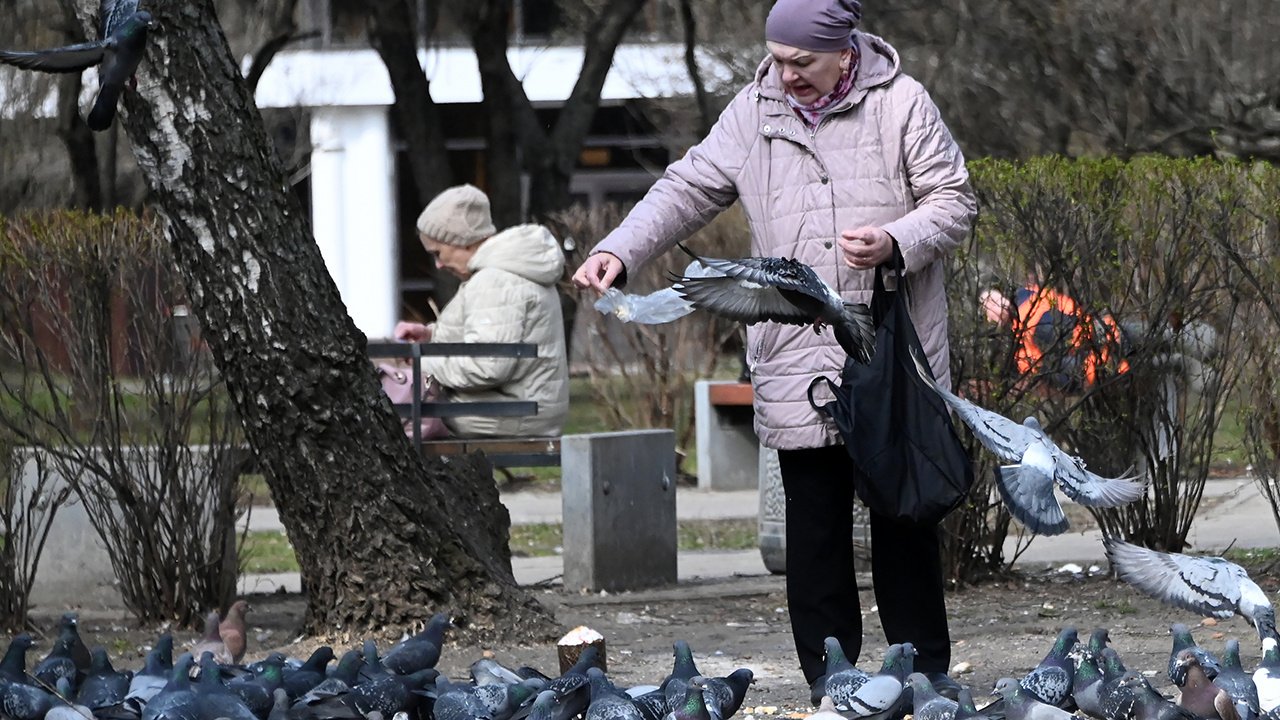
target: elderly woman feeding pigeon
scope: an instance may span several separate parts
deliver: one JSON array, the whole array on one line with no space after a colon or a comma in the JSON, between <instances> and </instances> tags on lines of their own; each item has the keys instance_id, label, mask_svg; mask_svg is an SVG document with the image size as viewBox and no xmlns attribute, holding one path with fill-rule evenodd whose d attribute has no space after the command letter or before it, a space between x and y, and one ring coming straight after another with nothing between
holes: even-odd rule
<instances>
[{"instance_id":1,"label":"elderly woman feeding pigeon","mask_svg":"<svg viewBox=\"0 0 1280 720\"><path fill-rule=\"evenodd\" d=\"M898 54L884 39L857 30L862 6L855 0L777 0L765 23L767 53L751 82L734 97L707 137L671 166L616 230L599 243L573 277L578 286L602 292L625 281L626 273L667 250L734 203L740 202L752 228L752 255L792 258L806 265L849 304L870 302L874 267L891 259L895 242L901 249L911 288L911 315L931 365L943 388L950 385L944 277L946 255L968 234L976 207L962 155L924 87L901 71ZM834 635L855 659L861 644L861 622L851 543L855 469L834 426L819 416L806 399L806 389L816 374L838 375L846 356L830 331L816 334L804 326L764 321L748 327L748 355L754 391L755 427L761 443L778 450L786 501L788 601L800 664L811 684L823 674L823 639ZM912 642L920 653L914 665L944 690L955 690L946 676L950 651L936 527L896 525L872 512L873 572L880 614L889 643Z\"/></svg>"}]
</instances>

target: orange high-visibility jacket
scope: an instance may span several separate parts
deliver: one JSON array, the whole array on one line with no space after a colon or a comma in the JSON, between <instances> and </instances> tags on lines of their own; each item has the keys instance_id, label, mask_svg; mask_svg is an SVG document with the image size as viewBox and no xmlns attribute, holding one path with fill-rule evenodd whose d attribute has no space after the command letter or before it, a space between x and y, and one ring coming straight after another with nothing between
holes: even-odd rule
<instances>
[{"instance_id":1,"label":"orange high-visibility jacket","mask_svg":"<svg viewBox=\"0 0 1280 720\"><path fill-rule=\"evenodd\" d=\"M1069 351L1077 354L1081 361L1084 386L1089 387L1098 382L1100 369L1109 367L1114 374L1122 374L1130 370L1127 361L1119 357L1121 334L1119 326L1109 314L1093 320L1085 315L1072 298L1064 293L1032 285L1027 288L1030 292L1028 297L1018 304L1017 315L1013 322L1013 328L1018 344L1015 356L1019 371L1025 375L1039 370L1046 349L1037 344L1036 330L1042 323L1061 324L1064 317L1071 319L1070 346ZM1102 332L1106 337L1095 339L1095 332ZM1066 327L1058 331L1065 335Z\"/></svg>"}]
</instances>

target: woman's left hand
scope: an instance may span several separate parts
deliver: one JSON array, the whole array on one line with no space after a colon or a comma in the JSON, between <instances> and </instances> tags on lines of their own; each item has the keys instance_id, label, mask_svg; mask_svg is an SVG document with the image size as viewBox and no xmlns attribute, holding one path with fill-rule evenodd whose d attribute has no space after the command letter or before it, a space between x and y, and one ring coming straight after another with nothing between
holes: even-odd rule
<instances>
[{"instance_id":1,"label":"woman's left hand","mask_svg":"<svg viewBox=\"0 0 1280 720\"><path fill-rule=\"evenodd\" d=\"M843 253L846 265L856 269L869 269L888 261L892 256L894 242L891 235L879 227L866 226L843 231L838 242Z\"/></svg>"}]
</instances>

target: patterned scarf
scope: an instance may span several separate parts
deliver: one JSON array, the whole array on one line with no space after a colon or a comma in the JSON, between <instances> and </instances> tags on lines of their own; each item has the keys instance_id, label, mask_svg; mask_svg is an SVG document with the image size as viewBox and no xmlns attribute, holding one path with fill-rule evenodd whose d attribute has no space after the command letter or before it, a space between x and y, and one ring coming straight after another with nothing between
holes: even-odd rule
<instances>
[{"instance_id":1,"label":"patterned scarf","mask_svg":"<svg viewBox=\"0 0 1280 720\"><path fill-rule=\"evenodd\" d=\"M788 93L785 98L791 107L807 126L811 130L817 127L821 120L843 100L852 89L859 63L859 56L855 49L849 68L842 74L835 87L828 93L809 104L802 104Z\"/></svg>"}]
</instances>

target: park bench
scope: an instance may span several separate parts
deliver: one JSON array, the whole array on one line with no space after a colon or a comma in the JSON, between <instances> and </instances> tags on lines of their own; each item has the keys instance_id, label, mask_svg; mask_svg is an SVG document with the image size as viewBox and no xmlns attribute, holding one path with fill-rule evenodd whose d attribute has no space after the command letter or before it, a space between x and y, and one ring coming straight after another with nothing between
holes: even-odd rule
<instances>
[{"instance_id":1,"label":"park bench","mask_svg":"<svg viewBox=\"0 0 1280 720\"><path fill-rule=\"evenodd\" d=\"M537 346L529 343L429 343L369 342L367 351L370 358L392 358L408 360L412 386L412 401L393 404L400 416L410 422L414 446L423 454L437 456L450 456L482 451L497 470L515 467L540 467L560 465L560 437L509 438L491 438L423 440L420 436L420 421L424 416L441 418L469 416L512 417L536 415L538 410L536 401L524 400L450 402L422 402L421 358L428 356L458 356L531 358L537 356Z\"/></svg>"},{"instance_id":2,"label":"park bench","mask_svg":"<svg viewBox=\"0 0 1280 720\"><path fill-rule=\"evenodd\" d=\"M481 451L495 468L561 466L564 582L565 589L622 591L676 583L677 573L675 434L672 429L638 430L530 438L451 438L425 441L416 435L421 417L498 416L513 417L537 414L536 401L421 402L421 358L425 356L537 357L537 345L524 343L502 344L370 342L367 350L369 357L409 359L413 401L395 405L399 414L412 422L414 444L426 455L449 456Z\"/></svg>"}]
</instances>

